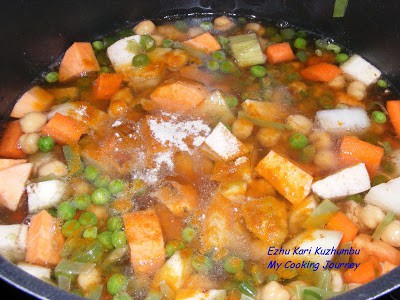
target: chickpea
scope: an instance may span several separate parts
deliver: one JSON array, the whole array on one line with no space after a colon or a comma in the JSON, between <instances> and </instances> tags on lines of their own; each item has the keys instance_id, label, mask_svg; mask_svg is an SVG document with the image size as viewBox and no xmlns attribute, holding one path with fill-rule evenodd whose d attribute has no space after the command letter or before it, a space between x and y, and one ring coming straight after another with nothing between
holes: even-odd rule
<instances>
[{"instance_id":1,"label":"chickpea","mask_svg":"<svg viewBox=\"0 0 400 300\"><path fill-rule=\"evenodd\" d=\"M316 165L325 170L328 170L334 168L337 164L336 158L336 154L333 151L329 150L319 150L315 155L313 160Z\"/></svg>"},{"instance_id":2,"label":"chickpea","mask_svg":"<svg viewBox=\"0 0 400 300\"><path fill-rule=\"evenodd\" d=\"M263 287L259 293L258 292L256 300L267 300L271 299L278 300L290 300L291 298L290 294L282 285L275 281L271 281Z\"/></svg>"},{"instance_id":3,"label":"chickpea","mask_svg":"<svg viewBox=\"0 0 400 300\"><path fill-rule=\"evenodd\" d=\"M346 83L345 77L342 75L338 75L338 76L328 82L328 84L331 88L338 89L343 89L345 87Z\"/></svg>"},{"instance_id":4,"label":"chickpea","mask_svg":"<svg viewBox=\"0 0 400 300\"><path fill-rule=\"evenodd\" d=\"M335 270L331 270L330 273L330 286L331 290L335 292L339 292L343 290L343 284L344 284L342 276L340 272L340 271Z\"/></svg>"},{"instance_id":5,"label":"chickpea","mask_svg":"<svg viewBox=\"0 0 400 300\"><path fill-rule=\"evenodd\" d=\"M394 247L400 247L400 221L398 220L394 220L386 227L381 236L382 241Z\"/></svg>"},{"instance_id":6,"label":"chickpea","mask_svg":"<svg viewBox=\"0 0 400 300\"><path fill-rule=\"evenodd\" d=\"M92 270L86 273L80 274L79 274L77 278L77 282L81 289L85 291L89 291L91 287L92 287L101 283L101 273L98 268L93 268Z\"/></svg>"},{"instance_id":7,"label":"chickpea","mask_svg":"<svg viewBox=\"0 0 400 300\"><path fill-rule=\"evenodd\" d=\"M310 119L302 115L290 115L287 119L286 121L290 128L295 131L300 132L306 135L310 133L311 129L312 129L313 123Z\"/></svg>"},{"instance_id":8,"label":"chickpea","mask_svg":"<svg viewBox=\"0 0 400 300\"><path fill-rule=\"evenodd\" d=\"M233 122L232 127L232 132L238 139L243 140L249 137L251 134L253 130L253 123L250 122L250 121L243 119L237 119Z\"/></svg>"},{"instance_id":9,"label":"chickpea","mask_svg":"<svg viewBox=\"0 0 400 300\"><path fill-rule=\"evenodd\" d=\"M355 225L361 229L365 229L365 225L362 224L359 218L359 214L362 208L362 206L356 202L352 200L347 201L343 202L339 205L344 213Z\"/></svg>"},{"instance_id":10,"label":"chickpea","mask_svg":"<svg viewBox=\"0 0 400 300\"><path fill-rule=\"evenodd\" d=\"M190 38L193 38L205 32L204 31L204 30L199 27L191 27L189 28L187 33Z\"/></svg>"},{"instance_id":11,"label":"chickpea","mask_svg":"<svg viewBox=\"0 0 400 300\"><path fill-rule=\"evenodd\" d=\"M146 34L151 34L155 32L156 28L155 24L150 20L144 20L135 26L133 30L135 34L141 35Z\"/></svg>"},{"instance_id":12,"label":"chickpea","mask_svg":"<svg viewBox=\"0 0 400 300\"><path fill-rule=\"evenodd\" d=\"M38 171L38 176L41 177L47 176L52 174L56 176L57 177L62 177L68 175L68 170L66 165L62 162L58 160L54 160L54 161L49 162L41 166Z\"/></svg>"},{"instance_id":13,"label":"chickpea","mask_svg":"<svg viewBox=\"0 0 400 300\"><path fill-rule=\"evenodd\" d=\"M300 93L301 92L306 92L307 88L307 85L303 82L297 81L293 81L293 82L289 84L288 88L291 93L296 94Z\"/></svg>"},{"instance_id":14,"label":"chickpea","mask_svg":"<svg viewBox=\"0 0 400 300\"><path fill-rule=\"evenodd\" d=\"M87 194L91 194L93 191L93 186L85 180L80 178L79 178L72 179L71 184L71 185L73 189L73 193L74 195Z\"/></svg>"},{"instance_id":15,"label":"chickpea","mask_svg":"<svg viewBox=\"0 0 400 300\"><path fill-rule=\"evenodd\" d=\"M359 81L354 81L350 83L347 88L347 94L353 97L358 100L362 100L366 95L366 89L367 87L363 82Z\"/></svg>"},{"instance_id":16,"label":"chickpea","mask_svg":"<svg viewBox=\"0 0 400 300\"><path fill-rule=\"evenodd\" d=\"M326 132L313 132L309 137L310 142L311 142L316 149L319 150L329 149L333 146L333 142L331 136Z\"/></svg>"},{"instance_id":17,"label":"chickpea","mask_svg":"<svg viewBox=\"0 0 400 300\"><path fill-rule=\"evenodd\" d=\"M214 19L214 28L217 30L222 31L226 31L230 29L234 26L234 24L232 20L226 16L221 16Z\"/></svg>"},{"instance_id":18,"label":"chickpea","mask_svg":"<svg viewBox=\"0 0 400 300\"><path fill-rule=\"evenodd\" d=\"M248 32L253 32L260 36L264 35L265 31L265 27L258 23L256 23L252 22L254 23L249 23L245 25L244 30Z\"/></svg>"},{"instance_id":19,"label":"chickpea","mask_svg":"<svg viewBox=\"0 0 400 300\"><path fill-rule=\"evenodd\" d=\"M47 122L47 117L45 114L38 112L30 112L25 115L19 120L21 127L22 131L25 133L30 133L39 132Z\"/></svg>"},{"instance_id":20,"label":"chickpea","mask_svg":"<svg viewBox=\"0 0 400 300\"><path fill-rule=\"evenodd\" d=\"M21 136L18 141L18 144L23 152L27 154L33 154L37 152L39 150L38 145L38 141L40 137L41 136L37 133L26 133L22 135Z\"/></svg>"},{"instance_id":21,"label":"chickpea","mask_svg":"<svg viewBox=\"0 0 400 300\"><path fill-rule=\"evenodd\" d=\"M160 35L156 34L153 34L151 35L156 42L156 44L158 47L162 46L164 39L164 37Z\"/></svg>"},{"instance_id":22,"label":"chickpea","mask_svg":"<svg viewBox=\"0 0 400 300\"><path fill-rule=\"evenodd\" d=\"M360 209L358 217L361 222L362 223L367 227L371 229L375 229L380 222L381 222L385 215L382 210L378 207L373 205L366 205Z\"/></svg>"},{"instance_id":23,"label":"chickpea","mask_svg":"<svg viewBox=\"0 0 400 300\"><path fill-rule=\"evenodd\" d=\"M108 208L104 206L100 206L94 205L93 204L88 207L87 211L90 211L94 213L98 219L98 226L100 227L105 226L106 223L109 217L109 215Z\"/></svg>"},{"instance_id":24,"label":"chickpea","mask_svg":"<svg viewBox=\"0 0 400 300\"><path fill-rule=\"evenodd\" d=\"M272 128L265 127L260 129L257 133L257 139L263 147L267 147L265 148L271 147L277 144L282 134L280 130L273 128Z\"/></svg>"}]
</instances>

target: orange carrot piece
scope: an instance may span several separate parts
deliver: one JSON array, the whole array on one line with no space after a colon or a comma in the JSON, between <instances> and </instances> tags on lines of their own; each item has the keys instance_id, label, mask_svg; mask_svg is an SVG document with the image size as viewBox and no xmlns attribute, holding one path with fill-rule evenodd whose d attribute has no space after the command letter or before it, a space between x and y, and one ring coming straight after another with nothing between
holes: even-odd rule
<instances>
[{"instance_id":1,"label":"orange carrot piece","mask_svg":"<svg viewBox=\"0 0 400 300\"><path fill-rule=\"evenodd\" d=\"M307 67L301 70L300 73L304 78L308 80L325 82L329 81L333 79L342 73L341 69L337 66L329 63L323 62L316 64Z\"/></svg>"},{"instance_id":2,"label":"orange carrot piece","mask_svg":"<svg viewBox=\"0 0 400 300\"><path fill-rule=\"evenodd\" d=\"M287 42L283 42L285 43L279 43L271 45L266 49L267 61L271 64L275 64L290 61L296 58L293 52L289 43Z\"/></svg>"},{"instance_id":3,"label":"orange carrot piece","mask_svg":"<svg viewBox=\"0 0 400 300\"><path fill-rule=\"evenodd\" d=\"M210 53L221 49L221 46L215 38L208 32L207 32L190 39L183 42L184 44L192 47L205 52Z\"/></svg>"},{"instance_id":4,"label":"orange carrot piece","mask_svg":"<svg viewBox=\"0 0 400 300\"><path fill-rule=\"evenodd\" d=\"M18 120L9 123L6 128L4 132L3 136L0 142L0 157L11 158L17 159L26 157L26 155L23 151L19 149L18 141L20 137L24 134L21 128L20 124Z\"/></svg>"},{"instance_id":5,"label":"orange carrot piece","mask_svg":"<svg viewBox=\"0 0 400 300\"><path fill-rule=\"evenodd\" d=\"M77 143L82 135L86 132L87 129L83 122L78 121L71 117L63 115L57 112L51 120L44 126L41 133L44 135L49 135L58 143L62 145L71 144Z\"/></svg>"},{"instance_id":6,"label":"orange carrot piece","mask_svg":"<svg viewBox=\"0 0 400 300\"><path fill-rule=\"evenodd\" d=\"M386 106L389 114L390 120L395 130L398 137L400 137L400 100L391 100L386 102Z\"/></svg>"},{"instance_id":7,"label":"orange carrot piece","mask_svg":"<svg viewBox=\"0 0 400 300\"><path fill-rule=\"evenodd\" d=\"M323 62L330 63L334 63L335 61L335 56L330 52L325 52L321 55L323 56L315 56L317 55L312 56L307 59L306 64L308 66L314 65Z\"/></svg>"},{"instance_id":8,"label":"orange carrot piece","mask_svg":"<svg viewBox=\"0 0 400 300\"><path fill-rule=\"evenodd\" d=\"M326 228L332 230L339 231L343 233L343 238L342 236L341 244L343 244L353 240L356 236L358 232L358 227L343 213L339 211L338 211L330 218L328 222Z\"/></svg>"},{"instance_id":9,"label":"orange carrot piece","mask_svg":"<svg viewBox=\"0 0 400 300\"><path fill-rule=\"evenodd\" d=\"M61 259L60 252L64 243L64 238L62 234L56 218L54 218L45 210L42 211L33 216L30 223L28 231L27 240L26 261L30 263L45 266L54 266L58 264Z\"/></svg>"},{"instance_id":10,"label":"orange carrot piece","mask_svg":"<svg viewBox=\"0 0 400 300\"><path fill-rule=\"evenodd\" d=\"M124 214L123 216L125 232L129 243L131 262L134 272L139 275L142 274L152 275L165 263L165 252L163 235L161 226L157 215L153 209L142 211L137 211Z\"/></svg>"},{"instance_id":11,"label":"orange carrot piece","mask_svg":"<svg viewBox=\"0 0 400 300\"><path fill-rule=\"evenodd\" d=\"M89 42L76 42L70 46L65 53L60 65L59 72L59 82L64 82L79 76L85 73L95 72L101 70L97 60L92 47Z\"/></svg>"},{"instance_id":12,"label":"orange carrot piece","mask_svg":"<svg viewBox=\"0 0 400 300\"><path fill-rule=\"evenodd\" d=\"M360 140L354 137L350 136L344 136L341 142L339 153L339 159L343 165L350 165L362 162L365 163L366 167L371 178L375 176L378 170L384 153L384 149L382 148Z\"/></svg>"},{"instance_id":13,"label":"orange carrot piece","mask_svg":"<svg viewBox=\"0 0 400 300\"><path fill-rule=\"evenodd\" d=\"M375 278L376 276L376 271L374 267L374 264L370 261L366 261L362 263L361 263L357 269L356 270L350 269L346 270L343 275L346 283L354 283L363 284L369 282Z\"/></svg>"},{"instance_id":14,"label":"orange carrot piece","mask_svg":"<svg viewBox=\"0 0 400 300\"><path fill-rule=\"evenodd\" d=\"M35 86L30 89L24 93L14 106L10 116L15 118L19 118L23 117L26 113L37 111L43 111L49 108L53 104L54 98L52 94L48 92L44 89L38 86Z\"/></svg>"},{"instance_id":15,"label":"orange carrot piece","mask_svg":"<svg viewBox=\"0 0 400 300\"><path fill-rule=\"evenodd\" d=\"M111 98L113 94L115 94L119 89L123 79L121 74L113 73L103 73L98 76L98 78L94 81L93 86L93 95L94 99L99 100L106 100Z\"/></svg>"}]
</instances>

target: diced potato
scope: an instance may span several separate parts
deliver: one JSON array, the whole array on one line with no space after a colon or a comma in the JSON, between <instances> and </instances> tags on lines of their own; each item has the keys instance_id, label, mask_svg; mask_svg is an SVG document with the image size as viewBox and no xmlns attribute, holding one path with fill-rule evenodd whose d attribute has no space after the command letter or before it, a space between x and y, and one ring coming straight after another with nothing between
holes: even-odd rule
<instances>
[{"instance_id":1,"label":"diced potato","mask_svg":"<svg viewBox=\"0 0 400 300\"><path fill-rule=\"evenodd\" d=\"M360 56L354 53L345 63L343 63L340 67L344 73L350 76L355 79L360 81L368 85L374 83L381 76L381 72L374 66L368 62Z\"/></svg>"},{"instance_id":2,"label":"diced potato","mask_svg":"<svg viewBox=\"0 0 400 300\"><path fill-rule=\"evenodd\" d=\"M38 86L31 87L31 89L24 93L14 106L10 116L16 118L20 118L29 112L38 111L38 112L43 111L49 108L53 104L54 96L42 88Z\"/></svg>"},{"instance_id":3,"label":"diced potato","mask_svg":"<svg viewBox=\"0 0 400 300\"><path fill-rule=\"evenodd\" d=\"M11 261L16 261L25 259L25 253L26 249L27 239L28 226L23 224L14 224L10 225L0 225L0 255L1 255Z\"/></svg>"},{"instance_id":4,"label":"diced potato","mask_svg":"<svg viewBox=\"0 0 400 300\"><path fill-rule=\"evenodd\" d=\"M45 280L50 280L51 273L51 269L47 267L40 266L26 263L22 262L21 262L17 264L17 266L26 272L40 279Z\"/></svg>"},{"instance_id":5,"label":"diced potato","mask_svg":"<svg viewBox=\"0 0 400 300\"><path fill-rule=\"evenodd\" d=\"M219 159L227 161L238 157L243 155L248 152L246 146L241 142L228 130L224 124L218 122L218 124L204 142L204 143L212 153L214 153Z\"/></svg>"},{"instance_id":6,"label":"diced potato","mask_svg":"<svg viewBox=\"0 0 400 300\"><path fill-rule=\"evenodd\" d=\"M387 181L387 183L383 183L372 187L366 195L364 201L369 204L375 205L382 209L385 212L394 212L398 216L400 216L400 177Z\"/></svg>"},{"instance_id":7,"label":"diced potato","mask_svg":"<svg viewBox=\"0 0 400 300\"><path fill-rule=\"evenodd\" d=\"M253 130L254 126L251 122L247 120L242 118L239 118L235 120L232 125L232 132L238 139L243 140L247 139L251 134Z\"/></svg>"},{"instance_id":8,"label":"diced potato","mask_svg":"<svg viewBox=\"0 0 400 300\"><path fill-rule=\"evenodd\" d=\"M262 176L281 194L289 201L295 204L300 202L310 193L313 177L291 162L286 158L276 153L276 152L272 150L258 164L255 170Z\"/></svg>"},{"instance_id":9,"label":"diced potato","mask_svg":"<svg viewBox=\"0 0 400 300\"><path fill-rule=\"evenodd\" d=\"M132 60L135 55L139 54L141 50L140 41L140 35L133 35L119 40L107 48L107 54L112 64L113 68L117 71L122 71L126 69L132 67Z\"/></svg>"},{"instance_id":10,"label":"diced potato","mask_svg":"<svg viewBox=\"0 0 400 300\"><path fill-rule=\"evenodd\" d=\"M57 205L62 199L66 190L66 182L59 180L50 180L36 183L32 183L27 186L28 200L28 205L30 213L38 211L42 209L52 207Z\"/></svg>"},{"instance_id":11,"label":"diced potato","mask_svg":"<svg viewBox=\"0 0 400 300\"><path fill-rule=\"evenodd\" d=\"M282 104L278 103L264 101L260 101L247 99L242 103L242 107L244 111L249 117L274 122L284 120L287 115L284 111L286 111L282 108Z\"/></svg>"},{"instance_id":12,"label":"diced potato","mask_svg":"<svg viewBox=\"0 0 400 300\"><path fill-rule=\"evenodd\" d=\"M223 95L221 91L216 90L208 97L201 103L196 107L195 111L200 115L209 118L216 124L219 122L230 125L234 121L234 116L232 112L226 103Z\"/></svg>"}]
</instances>

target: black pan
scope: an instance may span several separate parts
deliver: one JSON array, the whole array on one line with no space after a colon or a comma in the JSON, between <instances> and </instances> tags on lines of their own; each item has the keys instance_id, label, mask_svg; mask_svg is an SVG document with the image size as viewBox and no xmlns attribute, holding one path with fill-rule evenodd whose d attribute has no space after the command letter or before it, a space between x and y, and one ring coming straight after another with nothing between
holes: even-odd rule
<instances>
[{"instance_id":1,"label":"black pan","mask_svg":"<svg viewBox=\"0 0 400 300\"><path fill-rule=\"evenodd\" d=\"M35 77L48 69L74 41L89 41L145 18L155 19L170 16L197 14L233 14L256 17L270 21L284 21L333 39L338 43L361 55L381 70L391 84L398 92L400 88L400 0L349 0L349 4L344 18L332 18L334 0L238 0L234 1L216 0L136 0L124 1L120 0L108 1L73 0L67 1L47 0L35 1L14 0L2 2L0 13L0 122L7 120L10 112L19 95L31 85ZM0 278L29 297L43 299L81 299L31 276L4 259L0 257ZM400 287L400 267L370 283L342 295L339 299L375 299L391 292Z\"/></svg>"}]
</instances>

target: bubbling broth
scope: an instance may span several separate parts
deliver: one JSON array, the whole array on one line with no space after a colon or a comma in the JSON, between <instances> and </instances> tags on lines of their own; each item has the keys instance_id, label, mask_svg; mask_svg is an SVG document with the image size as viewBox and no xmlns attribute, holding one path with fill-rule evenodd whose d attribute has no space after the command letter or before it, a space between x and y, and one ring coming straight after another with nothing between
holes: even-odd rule
<instances>
[{"instance_id":1,"label":"bubbling broth","mask_svg":"<svg viewBox=\"0 0 400 300\"><path fill-rule=\"evenodd\" d=\"M219 17L140 22L134 27L96 41L74 43L65 53L61 61L34 86L23 94L14 107L0 143L1 254L22 269L67 291L93 299L327 299L367 283L400 265L399 195L400 191L400 103L379 70L359 55L351 53L333 41L289 25L266 23L240 17Z\"/></svg>"}]
</instances>

